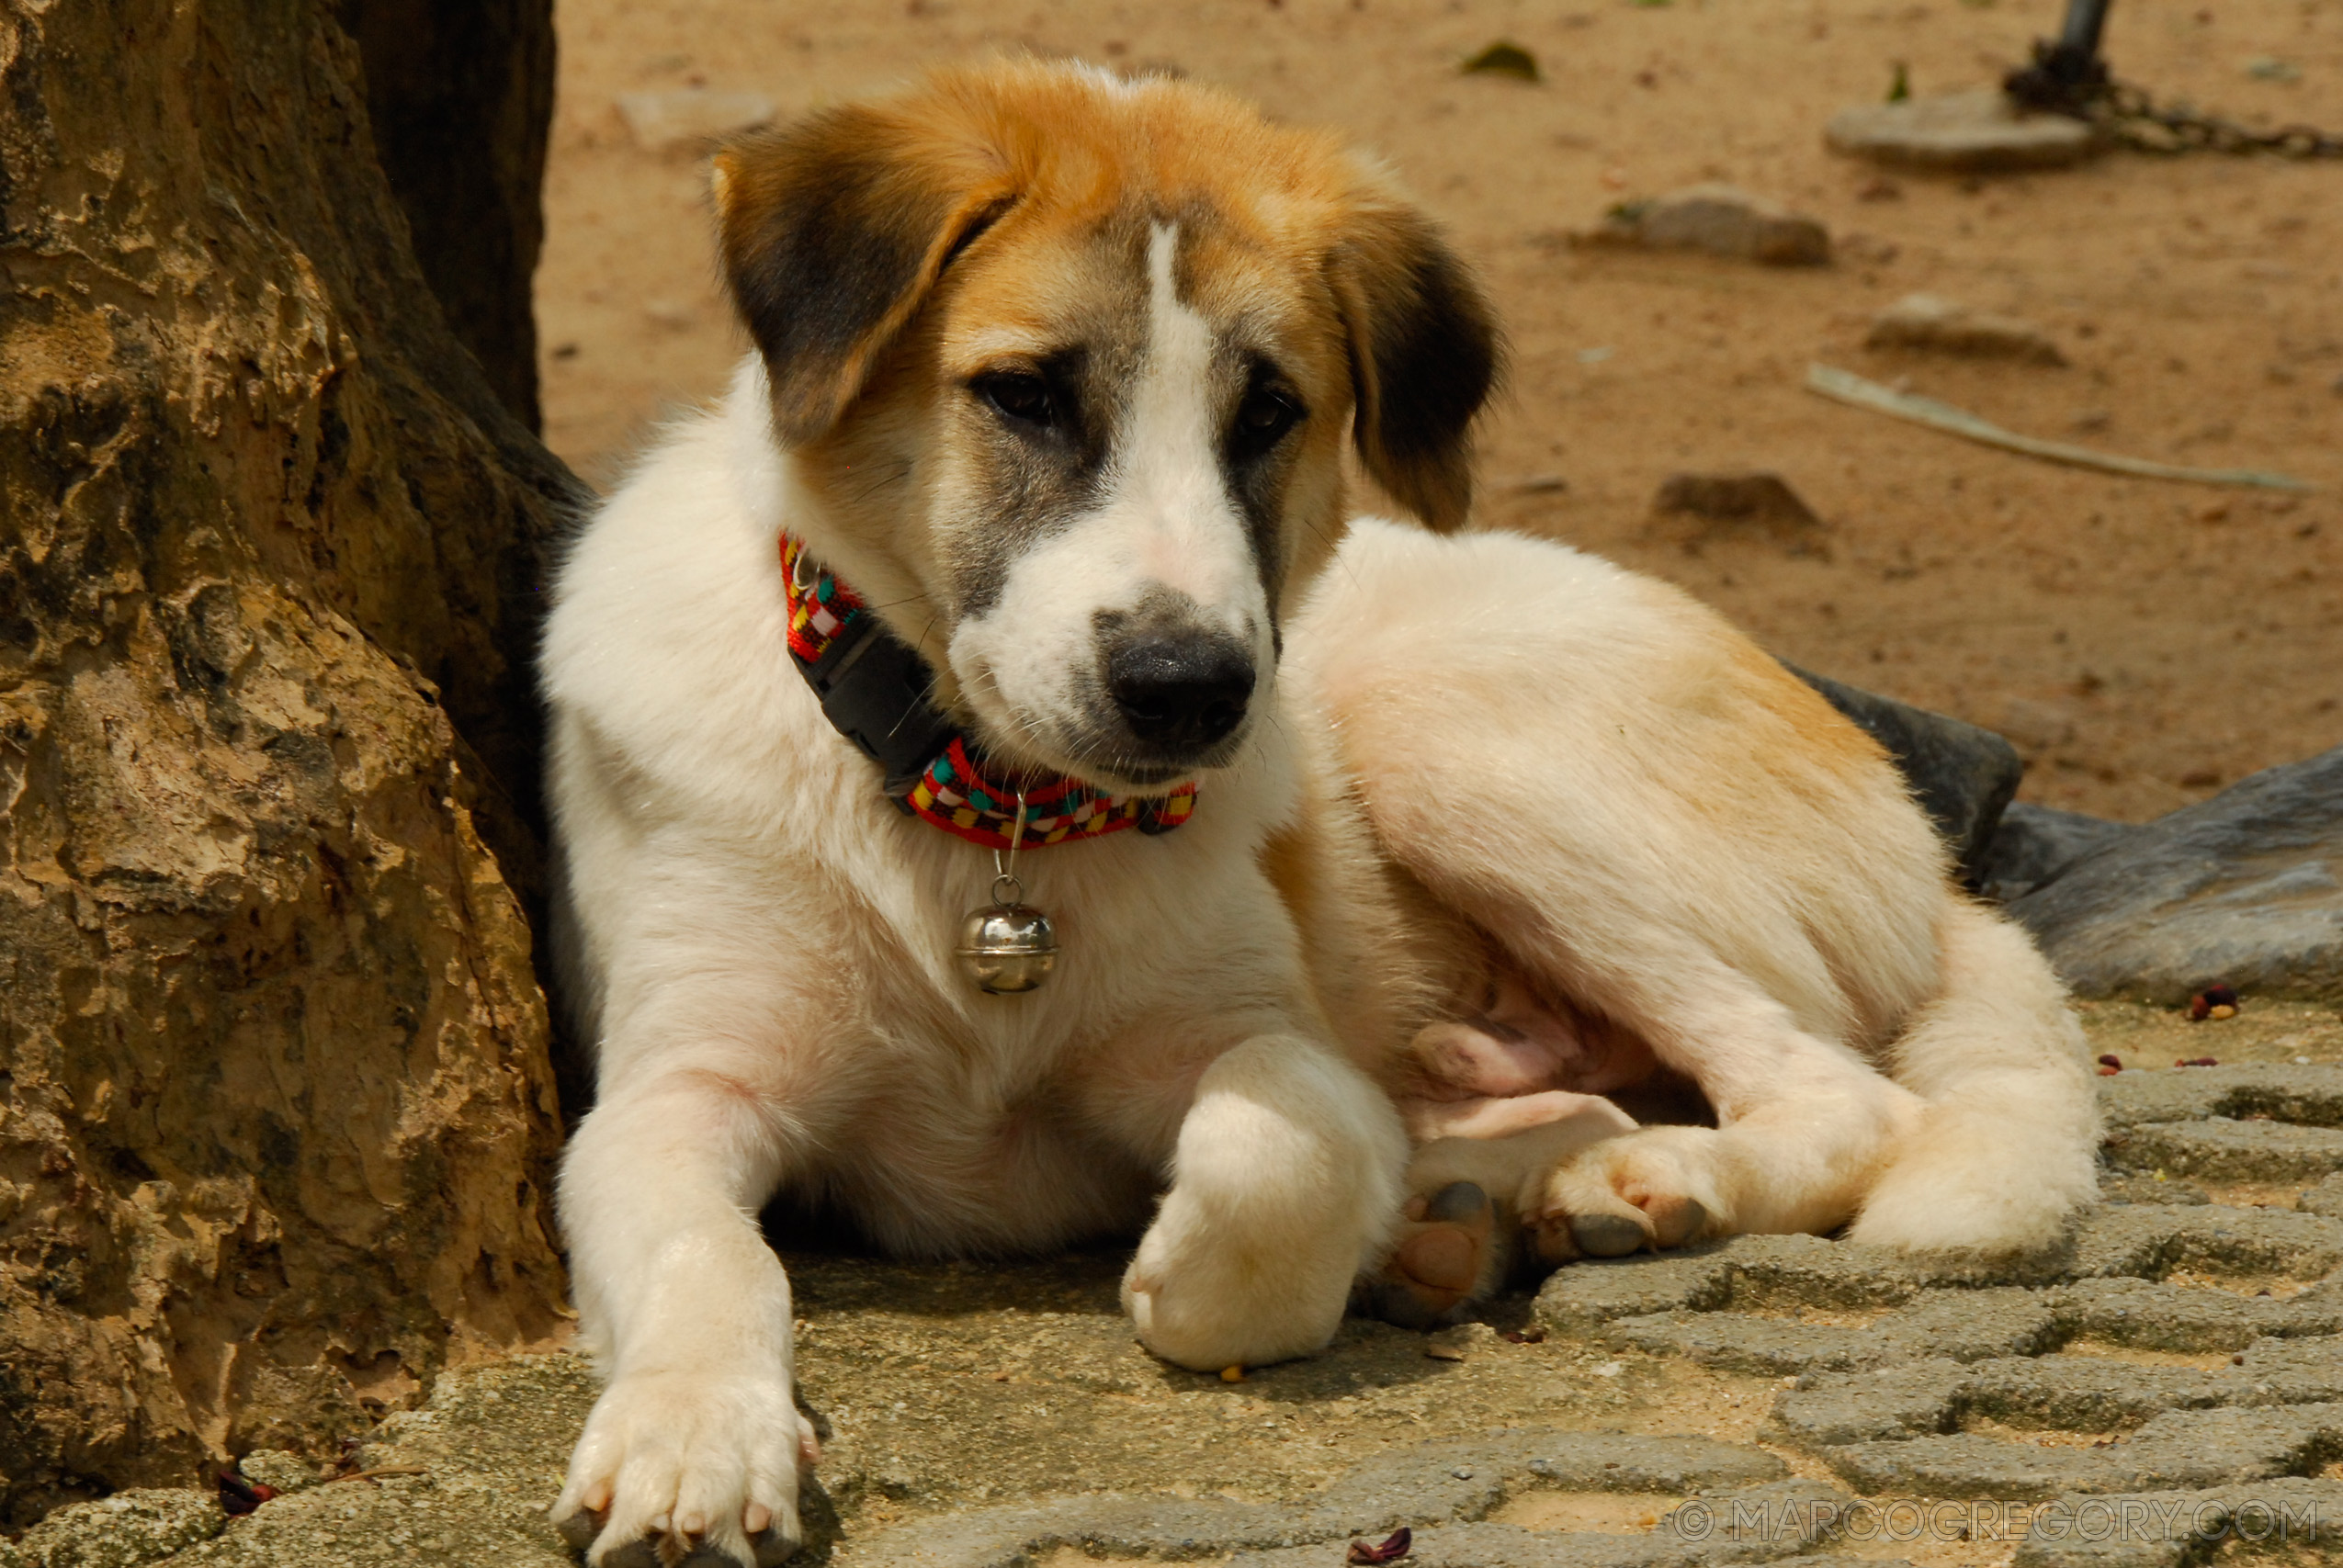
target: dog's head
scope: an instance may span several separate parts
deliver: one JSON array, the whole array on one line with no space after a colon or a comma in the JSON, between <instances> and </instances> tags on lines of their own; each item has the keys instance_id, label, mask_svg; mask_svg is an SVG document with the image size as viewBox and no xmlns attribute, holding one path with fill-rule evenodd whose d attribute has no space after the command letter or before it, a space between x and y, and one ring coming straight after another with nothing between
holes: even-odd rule
<instances>
[{"instance_id":1,"label":"dog's head","mask_svg":"<svg viewBox=\"0 0 2343 1568\"><path fill-rule=\"evenodd\" d=\"M1470 500L1469 428L1498 368L1497 335L1477 286L1384 174L1327 137L1274 127L1228 96L1175 82L1023 62L940 73L900 98L837 109L728 147L715 165L725 272L766 367L775 434L820 505L810 546L936 666L939 697L1010 765L1069 773L1111 789L1156 788L1234 758L1275 669L1280 613L1332 550L1342 526L1344 437L1382 487L1434 529L1458 525Z\"/></svg>"}]
</instances>

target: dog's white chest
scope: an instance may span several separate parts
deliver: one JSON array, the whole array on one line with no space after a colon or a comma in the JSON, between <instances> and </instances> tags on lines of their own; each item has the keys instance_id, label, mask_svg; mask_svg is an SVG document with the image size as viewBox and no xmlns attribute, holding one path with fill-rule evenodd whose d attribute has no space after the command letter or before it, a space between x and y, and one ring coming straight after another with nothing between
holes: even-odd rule
<instances>
[{"instance_id":1,"label":"dog's white chest","mask_svg":"<svg viewBox=\"0 0 2343 1568\"><path fill-rule=\"evenodd\" d=\"M866 1102L810 1186L851 1214L859 1227L889 1251L915 1254L989 1249L1039 1250L1087 1236L1129 1230L1143 1222L1154 1185L1153 1166L1100 1126L1071 1072L1015 1072L1032 1063L984 1062L972 1070L917 1050L889 1054L887 1088Z\"/></svg>"}]
</instances>

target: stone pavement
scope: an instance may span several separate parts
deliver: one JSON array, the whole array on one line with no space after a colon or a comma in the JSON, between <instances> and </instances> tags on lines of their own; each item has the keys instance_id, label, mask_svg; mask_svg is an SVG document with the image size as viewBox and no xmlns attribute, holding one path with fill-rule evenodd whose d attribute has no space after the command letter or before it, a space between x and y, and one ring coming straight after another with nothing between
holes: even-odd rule
<instances>
[{"instance_id":1,"label":"stone pavement","mask_svg":"<svg viewBox=\"0 0 2343 1568\"><path fill-rule=\"evenodd\" d=\"M2305 1122L2343 1123L2343 1074L2327 1066L2250 1066L2122 1074L2103 1085L2109 1164L2151 1179L2118 1180L2064 1249L1993 1278L1811 1237L1740 1237L1702 1252L1558 1271L1539 1295L1537 1314L1553 1333L1786 1378L1771 1415L1772 1436L1811 1455L1859 1493L2036 1503L2105 1495L2091 1517L2143 1521L2138 1540L2063 1540L2036 1525L2019 1562L2179 1566L2203 1551L2182 1531L2151 1539L2149 1494L2187 1493L2186 1510L2211 1522L2256 1497L2315 1521L2329 1544L2343 1531L2343 1481L2293 1479L2276 1491L2252 1483L2316 1476L2343 1453L2343 1222L2315 1211L2336 1206L2343 1135ZM2174 1170L2206 1178L2313 1184L2301 1211L2222 1206L2169 1178Z\"/></svg>"},{"instance_id":2,"label":"stone pavement","mask_svg":"<svg viewBox=\"0 0 2343 1568\"><path fill-rule=\"evenodd\" d=\"M806 1403L827 1435L803 1561L845 1568L1058 1568L1084 1558L1213 1560L1258 1568L1335 1568L1347 1542L1411 1527L1415 1568L1705 1568L1730 1563L1918 1562L1929 1568L2183 1568L2258 1544L2287 1561L2343 1561L2343 1067L2280 1060L2107 1077L2108 1199L2057 1253L1992 1271L1936 1266L1812 1237L1745 1237L1687 1252L1575 1266L1436 1338L1353 1322L1326 1354L1226 1382L1166 1368L1138 1352L1115 1306L1113 1251L996 1269L797 1255ZM373 1563L560 1568L573 1561L541 1517L594 1388L581 1359L555 1352L447 1374L425 1409L389 1417L357 1454L375 1478L301 1485L232 1524L200 1493L134 1493L62 1511L0 1554L0 1568L336 1568ZM291 1456L255 1456L245 1469L279 1484L311 1481Z\"/></svg>"},{"instance_id":3,"label":"stone pavement","mask_svg":"<svg viewBox=\"0 0 2343 1568\"><path fill-rule=\"evenodd\" d=\"M1064 1545L1104 1556L1183 1558L1230 1551L1248 1568L1300 1568L1334 1560L1321 1546L1412 1527L1419 1532L1410 1562L1523 1561L1638 1565L1718 1563L1796 1555L1820 1537L1813 1504L1837 1495L1827 1483L1792 1478L1783 1460L1759 1450L1702 1438L1538 1431L1499 1433L1474 1441L1432 1441L1358 1467L1314 1495L1283 1503L1081 1498L978 1511L885 1533L853 1554L853 1562L877 1568L956 1568L1023 1563L1037 1549ZM1542 1490L1624 1495L1698 1495L1701 1500L1670 1511L1651 1538L1558 1536L1484 1522L1513 1497ZM1770 1551L1748 1549L1695 1511L1730 1507L1789 1520ZM1567 1555L1551 1556L1556 1539Z\"/></svg>"},{"instance_id":4,"label":"stone pavement","mask_svg":"<svg viewBox=\"0 0 2343 1568\"><path fill-rule=\"evenodd\" d=\"M1812 1479L1761 1480L1765 1449L1706 1444L1716 1456L1662 1477L1647 1459L1654 1438L1526 1433L1466 1446L1434 1443L1360 1469L1318 1495L1273 1506L1088 1499L987 1510L883 1532L850 1553L856 1564L1010 1567L1053 1545L1111 1557L1229 1554L1249 1568L1298 1568L1334 1561L1303 1543L1376 1536L1404 1522L1421 1529L1410 1562L1477 1568L1757 1562L1824 1548L1864 1520L1852 1495L2032 1505L2016 1561L2030 1567L2179 1568L2233 1533L2343 1549L2343 1481L2313 1478L2343 1452L2343 1282L2313 1284L2343 1267L2343 1222L2316 1213L2215 1204L2169 1174L2316 1184L2343 1167L2343 1135L2294 1119L2343 1122L2343 1073L2330 1066L2251 1066L2121 1075L2104 1085L2111 1165L2150 1179L2122 1184L2058 1252L1998 1270L1941 1266L1809 1236L1742 1237L1700 1250L1563 1269L1539 1292L1535 1315L1550 1337L1783 1378L1765 1437L1819 1460L1850 1491ZM1483 1521L1522 1486L1695 1494L1643 1535L1545 1532ZM1737 1508L1774 1526L1749 1536L1714 1526ZM1615 1479L1590 1466L1599 1455L1639 1461ZM2213 1359L2214 1366L2125 1359L2124 1352Z\"/></svg>"}]
</instances>

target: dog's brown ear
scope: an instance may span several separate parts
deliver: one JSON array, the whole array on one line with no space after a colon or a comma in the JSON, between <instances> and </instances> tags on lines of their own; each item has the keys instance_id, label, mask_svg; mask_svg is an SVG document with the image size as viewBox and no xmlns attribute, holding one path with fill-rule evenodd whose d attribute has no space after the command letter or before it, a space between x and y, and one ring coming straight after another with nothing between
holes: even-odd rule
<instances>
[{"instance_id":1,"label":"dog's brown ear","mask_svg":"<svg viewBox=\"0 0 2343 1568\"><path fill-rule=\"evenodd\" d=\"M1349 334L1356 403L1354 436L1360 457L1379 484L1434 531L1449 532L1465 522L1472 495L1472 423L1501 374L1503 348L1492 312L1474 276L1422 215L1377 182L1364 189L1350 217L1348 232L1334 257L1331 280Z\"/></svg>"},{"instance_id":2,"label":"dog's brown ear","mask_svg":"<svg viewBox=\"0 0 2343 1568\"><path fill-rule=\"evenodd\" d=\"M735 141L717 155L713 175L723 267L740 312L766 365L777 433L785 446L798 446L827 433L861 391L875 362L913 316L947 263L1006 209L1012 196L1002 164L972 140L882 105L843 107Z\"/></svg>"}]
</instances>

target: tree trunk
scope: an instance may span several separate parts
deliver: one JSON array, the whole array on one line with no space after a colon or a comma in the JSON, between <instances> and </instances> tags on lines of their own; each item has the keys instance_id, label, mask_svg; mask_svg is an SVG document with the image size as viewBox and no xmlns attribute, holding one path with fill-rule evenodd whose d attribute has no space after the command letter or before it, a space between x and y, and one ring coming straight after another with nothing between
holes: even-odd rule
<instances>
[{"instance_id":1,"label":"tree trunk","mask_svg":"<svg viewBox=\"0 0 2343 1568\"><path fill-rule=\"evenodd\" d=\"M554 38L550 0L343 0L343 25L359 45L365 69L368 114L378 157L406 219L417 259L457 337L475 355L498 397L533 434L540 427L531 282L543 238L541 186L554 85Z\"/></svg>"},{"instance_id":2,"label":"tree trunk","mask_svg":"<svg viewBox=\"0 0 2343 1568\"><path fill-rule=\"evenodd\" d=\"M0 1527L119 1486L194 1482L201 1466L260 1445L322 1450L410 1396L452 1357L543 1337L562 1311L546 1187L560 1129L525 907L538 883L533 646L545 552L575 484L497 395L525 408L526 284L535 204L485 243L478 297L521 305L521 338L458 340L426 282L372 141L362 60L334 0L0 0ZM463 18L436 36L454 48L503 39L472 81L504 106L473 114L484 190L509 190L541 153L551 53L544 6L535 0L404 0L383 14ZM458 228L434 241L453 295L464 289Z\"/></svg>"}]
</instances>

